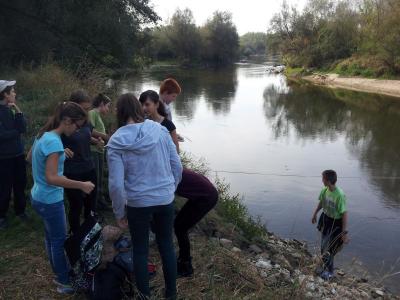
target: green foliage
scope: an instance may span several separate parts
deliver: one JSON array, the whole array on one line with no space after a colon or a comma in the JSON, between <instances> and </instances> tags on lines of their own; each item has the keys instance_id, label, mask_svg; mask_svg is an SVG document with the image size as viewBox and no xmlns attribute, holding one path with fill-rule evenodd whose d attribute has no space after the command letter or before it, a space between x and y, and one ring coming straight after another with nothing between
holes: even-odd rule
<instances>
[{"instance_id":1,"label":"green foliage","mask_svg":"<svg viewBox=\"0 0 400 300\"><path fill-rule=\"evenodd\" d=\"M151 56L156 59L166 60L177 59L181 65L191 65L200 63L207 65L218 66L230 64L237 59L239 51L239 39L236 27L233 23L231 14L224 12L215 12L203 27L196 27L192 12L188 9L182 10L178 10L174 13L168 25L154 28L151 37L153 50Z\"/></svg>"},{"instance_id":2,"label":"green foliage","mask_svg":"<svg viewBox=\"0 0 400 300\"><path fill-rule=\"evenodd\" d=\"M7 61L12 65L17 65L22 62L32 62L39 63L50 55L57 61L66 61L74 63L81 61L82 57L87 57L98 64L106 65L112 67L130 66L133 62L133 58L138 52L138 44L142 45L145 41L140 33L142 24L155 23L159 18L150 6L148 0L120 0L110 1L106 0L72 1L56 0L52 1L42 0L31 1L27 0L15 0L0 5L0 60L3 62Z\"/></svg>"},{"instance_id":3,"label":"green foliage","mask_svg":"<svg viewBox=\"0 0 400 300\"><path fill-rule=\"evenodd\" d=\"M396 0L365 0L359 1L357 6L352 0L309 0L304 10L300 12L295 8L290 8L285 2L282 7L281 12L273 17L268 37L268 47L282 53L286 64L295 67L325 67L336 61L345 59L350 57L363 55L367 57L373 57L389 69L389 73L400 73L400 2ZM357 65L351 65L357 75L368 76L375 76L375 73L382 73L366 66L361 66L362 70L358 70ZM344 69L348 65L341 65Z\"/></svg>"},{"instance_id":4,"label":"green foliage","mask_svg":"<svg viewBox=\"0 0 400 300\"><path fill-rule=\"evenodd\" d=\"M264 55L266 52L267 38L267 34L262 32L250 32L245 34L240 37L240 55L243 56L248 57L252 55Z\"/></svg>"}]
</instances>

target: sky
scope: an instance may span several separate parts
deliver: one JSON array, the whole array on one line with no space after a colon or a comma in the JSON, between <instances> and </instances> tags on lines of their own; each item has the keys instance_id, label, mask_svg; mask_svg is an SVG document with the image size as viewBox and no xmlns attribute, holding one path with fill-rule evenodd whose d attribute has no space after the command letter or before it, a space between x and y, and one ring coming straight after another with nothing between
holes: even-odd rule
<instances>
[{"instance_id":1,"label":"sky","mask_svg":"<svg viewBox=\"0 0 400 300\"><path fill-rule=\"evenodd\" d=\"M163 20L161 22L166 22L173 14L177 8L183 9L188 8L192 10L197 25L203 25L208 18L217 10L228 11L232 13L233 21L236 24L239 35L241 35L247 32L266 32L270 21L273 15L281 10L282 0L247 0L243 1L231 0L151 0L151 4L153 5L155 10ZM296 6L301 10L307 0L287 0L287 4Z\"/></svg>"}]
</instances>

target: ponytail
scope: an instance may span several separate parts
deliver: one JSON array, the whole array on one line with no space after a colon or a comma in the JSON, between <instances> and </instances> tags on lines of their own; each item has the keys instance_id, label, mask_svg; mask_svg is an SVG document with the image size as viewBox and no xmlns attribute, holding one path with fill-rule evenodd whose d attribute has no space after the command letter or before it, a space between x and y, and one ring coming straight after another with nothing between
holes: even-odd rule
<instances>
[{"instance_id":1,"label":"ponytail","mask_svg":"<svg viewBox=\"0 0 400 300\"><path fill-rule=\"evenodd\" d=\"M73 122L75 122L83 120L87 120L87 114L81 107L81 106L73 102L63 102L58 104L53 114L46 123L39 131L37 138L40 138L46 132L51 131L59 127L61 123L64 119L69 118Z\"/></svg>"}]
</instances>

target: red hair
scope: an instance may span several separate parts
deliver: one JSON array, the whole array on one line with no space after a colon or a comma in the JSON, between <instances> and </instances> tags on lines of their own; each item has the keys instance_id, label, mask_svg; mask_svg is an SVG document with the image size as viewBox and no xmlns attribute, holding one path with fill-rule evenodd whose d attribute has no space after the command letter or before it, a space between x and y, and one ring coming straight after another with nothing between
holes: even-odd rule
<instances>
[{"instance_id":1,"label":"red hair","mask_svg":"<svg viewBox=\"0 0 400 300\"><path fill-rule=\"evenodd\" d=\"M177 93L175 94L180 94L181 92L181 88L177 81L175 79L171 78L167 78L161 83L160 90L160 95L165 93L170 94Z\"/></svg>"}]
</instances>

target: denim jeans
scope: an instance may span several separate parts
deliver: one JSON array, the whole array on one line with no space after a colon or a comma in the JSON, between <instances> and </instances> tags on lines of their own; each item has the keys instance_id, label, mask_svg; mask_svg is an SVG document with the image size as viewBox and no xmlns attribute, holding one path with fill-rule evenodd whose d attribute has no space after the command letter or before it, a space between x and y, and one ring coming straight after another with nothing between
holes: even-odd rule
<instances>
[{"instance_id":1,"label":"denim jeans","mask_svg":"<svg viewBox=\"0 0 400 300\"><path fill-rule=\"evenodd\" d=\"M148 266L149 238L150 221L153 220L153 228L155 232L158 247L162 261L165 284L166 298L169 299L176 297L176 285L177 267L175 251L173 243L174 206L174 205L173 201L170 205L165 205L146 207L128 207L127 214L130 231L132 237L133 251L134 271L137 287L140 292L142 297L150 297Z\"/></svg>"},{"instance_id":2,"label":"denim jeans","mask_svg":"<svg viewBox=\"0 0 400 300\"><path fill-rule=\"evenodd\" d=\"M64 250L64 244L67 234L66 217L65 213L64 202L62 201L52 204L46 204L32 199L32 207L42 219L45 227L45 245L47 253L53 272L57 277L57 281L63 284L69 284L69 267Z\"/></svg>"}]
</instances>

